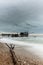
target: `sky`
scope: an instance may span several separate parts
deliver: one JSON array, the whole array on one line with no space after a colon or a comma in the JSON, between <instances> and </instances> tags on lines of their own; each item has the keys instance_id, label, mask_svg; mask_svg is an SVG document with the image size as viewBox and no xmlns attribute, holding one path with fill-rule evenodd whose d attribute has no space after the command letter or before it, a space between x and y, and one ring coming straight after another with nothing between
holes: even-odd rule
<instances>
[{"instance_id":1,"label":"sky","mask_svg":"<svg viewBox=\"0 0 43 65\"><path fill-rule=\"evenodd\" d=\"M26 30L26 32L35 33L43 33L43 0L0 0L0 32L23 32L21 31L25 32Z\"/></svg>"}]
</instances>

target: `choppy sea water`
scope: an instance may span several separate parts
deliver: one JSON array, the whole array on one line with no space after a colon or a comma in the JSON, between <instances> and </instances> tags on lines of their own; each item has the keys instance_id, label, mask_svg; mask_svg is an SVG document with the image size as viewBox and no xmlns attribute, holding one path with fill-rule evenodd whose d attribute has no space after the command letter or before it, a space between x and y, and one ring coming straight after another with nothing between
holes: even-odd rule
<instances>
[{"instance_id":1,"label":"choppy sea water","mask_svg":"<svg viewBox=\"0 0 43 65\"><path fill-rule=\"evenodd\" d=\"M11 39L19 41L29 42L36 43L43 43L43 37L20 37L16 38L11 38Z\"/></svg>"},{"instance_id":2,"label":"choppy sea water","mask_svg":"<svg viewBox=\"0 0 43 65\"><path fill-rule=\"evenodd\" d=\"M20 41L30 43L37 43L35 44L39 43L37 44L42 43L43 45L43 37L0 37L0 41L1 40L5 39L3 40L7 39L5 40L16 41Z\"/></svg>"}]
</instances>

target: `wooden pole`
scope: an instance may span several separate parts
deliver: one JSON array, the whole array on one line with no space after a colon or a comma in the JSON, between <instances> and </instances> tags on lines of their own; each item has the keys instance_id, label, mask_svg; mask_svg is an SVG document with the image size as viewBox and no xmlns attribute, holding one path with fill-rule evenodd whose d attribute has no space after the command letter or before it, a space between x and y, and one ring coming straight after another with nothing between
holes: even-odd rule
<instances>
[{"instance_id":1,"label":"wooden pole","mask_svg":"<svg viewBox=\"0 0 43 65\"><path fill-rule=\"evenodd\" d=\"M10 46L6 43L6 44L8 47L10 51L11 56L13 64L14 65L18 65L18 61L14 51L13 50L15 46L14 44L14 47L11 43Z\"/></svg>"}]
</instances>

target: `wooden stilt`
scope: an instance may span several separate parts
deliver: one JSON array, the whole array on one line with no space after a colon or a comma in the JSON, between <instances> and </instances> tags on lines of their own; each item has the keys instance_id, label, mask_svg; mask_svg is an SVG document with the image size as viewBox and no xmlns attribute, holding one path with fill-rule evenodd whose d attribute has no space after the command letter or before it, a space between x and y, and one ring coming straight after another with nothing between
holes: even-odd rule
<instances>
[{"instance_id":1,"label":"wooden stilt","mask_svg":"<svg viewBox=\"0 0 43 65\"><path fill-rule=\"evenodd\" d=\"M11 43L10 46L7 44L6 45L8 46L11 56L13 64L14 65L18 65L18 61L14 51L13 50L15 46L14 44L14 47Z\"/></svg>"}]
</instances>

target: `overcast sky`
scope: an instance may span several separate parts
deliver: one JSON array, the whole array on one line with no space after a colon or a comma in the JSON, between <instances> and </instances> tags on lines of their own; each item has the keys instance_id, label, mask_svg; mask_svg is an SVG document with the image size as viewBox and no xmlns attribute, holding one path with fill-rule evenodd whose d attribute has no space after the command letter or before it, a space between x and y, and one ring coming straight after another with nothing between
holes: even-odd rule
<instances>
[{"instance_id":1,"label":"overcast sky","mask_svg":"<svg viewBox=\"0 0 43 65\"><path fill-rule=\"evenodd\" d=\"M19 32L20 31L26 31L39 33L43 33L43 0L0 0L0 31L11 31L9 32L13 31L11 32L15 31Z\"/></svg>"}]
</instances>

